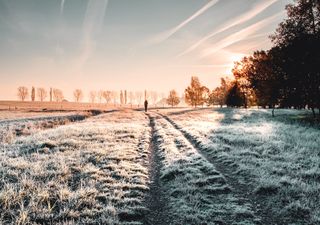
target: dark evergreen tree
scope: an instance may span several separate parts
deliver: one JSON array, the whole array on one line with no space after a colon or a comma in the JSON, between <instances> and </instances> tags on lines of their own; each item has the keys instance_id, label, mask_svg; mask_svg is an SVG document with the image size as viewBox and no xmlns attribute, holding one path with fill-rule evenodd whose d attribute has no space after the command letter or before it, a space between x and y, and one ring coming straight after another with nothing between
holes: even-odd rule
<instances>
[{"instance_id":1,"label":"dark evergreen tree","mask_svg":"<svg viewBox=\"0 0 320 225\"><path fill-rule=\"evenodd\" d=\"M232 85L227 94L226 98L226 102L227 106L232 107L238 107L245 106L245 100L242 93L241 92L239 85L237 81L235 81Z\"/></svg>"}]
</instances>

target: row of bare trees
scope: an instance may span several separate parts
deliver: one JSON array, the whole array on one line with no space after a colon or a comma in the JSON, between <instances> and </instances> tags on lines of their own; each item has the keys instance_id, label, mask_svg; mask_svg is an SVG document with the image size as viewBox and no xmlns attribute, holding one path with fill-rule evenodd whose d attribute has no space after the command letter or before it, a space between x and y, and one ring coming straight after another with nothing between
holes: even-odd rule
<instances>
[{"instance_id":1,"label":"row of bare trees","mask_svg":"<svg viewBox=\"0 0 320 225\"><path fill-rule=\"evenodd\" d=\"M89 92L88 97L90 103L99 103L127 105L136 105L141 106L146 98L152 106L156 106L159 101L165 102L166 96L164 93L159 93L155 91L130 91L124 90L118 91L104 90L94 91L94 90ZM17 94L18 98L22 101L28 100L30 95L31 101L40 101L42 102L47 100L57 102L65 101L63 93L60 89L54 88L50 88L49 91L42 87L38 88L32 87L31 90L31 94L29 94L28 88L24 86L20 86L17 90ZM84 97L84 92L80 89L75 89L73 92L73 97L75 102L82 102ZM170 105L176 105L177 100L172 101L172 96L178 94L171 91Z\"/></svg>"},{"instance_id":2,"label":"row of bare trees","mask_svg":"<svg viewBox=\"0 0 320 225\"><path fill-rule=\"evenodd\" d=\"M183 99L188 104L195 107L201 105L207 104L208 105L218 104L222 106L225 102L226 93L230 82L227 78L222 78L221 86L211 92L208 88L202 85L197 77L192 77L190 86L185 91L184 95L180 98L176 90L171 90L167 96L163 93L160 94L155 91L130 91L124 90L118 91L102 90L89 92L88 96L91 103L100 103L126 105L136 105L140 107L145 99L149 101L150 106L163 106L166 104L173 107L178 105ZM46 100L49 94L49 101L60 102L65 101L63 93L60 89L50 87L49 92L44 88L36 88L32 87L30 97L31 101L35 101L37 100L42 102ZM29 92L28 88L24 86L20 86L17 90L17 93L19 100L23 101L27 100L29 96ZM83 91L80 89L75 89L73 92L74 102L82 102L84 95Z\"/></svg>"},{"instance_id":3,"label":"row of bare trees","mask_svg":"<svg viewBox=\"0 0 320 225\"><path fill-rule=\"evenodd\" d=\"M91 103L103 103L112 104L129 105L127 104L134 105L142 105L143 102L146 98L151 104L156 105L159 100L164 97L164 94L159 94L158 92L152 91L129 91L125 90L117 91L104 90L100 90L98 91L90 91L89 94L89 99Z\"/></svg>"},{"instance_id":4,"label":"row of bare trees","mask_svg":"<svg viewBox=\"0 0 320 225\"><path fill-rule=\"evenodd\" d=\"M150 106L161 106L168 105L173 107L178 105L183 101L192 106L209 105L224 105L226 102L227 91L230 89L231 83L230 79L226 78L221 78L221 86L211 91L200 83L198 77L194 76L191 79L191 84L185 91L182 97L179 96L176 90L171 90L167 96L163 93L159 93L155 91L129 91L125 90L115 91L106 90L92 91L89 92L88 97L91 103L102 103L118 105L137 105L138 107L142 106L144 100L148 100ZM49 91L42 87L38 88L32 87L30 97L31 101L46 101L48 96L50 102L60 102L65 101L63 93L60 89L54 88L50 88ZM29 92L28 88L24 86L20 86L17 90L17 94L20 100L23 101L27 100L29 96ZM82 102L84 97L84 92L80 89L75 89L73 92L73 97L75 102Z\"/></svg>"},{"instance_id":5,"label":"row of bare trees","mask_svg":"<svg viewBox=\"0 0 320 225\"><path fill-rule=\"evenodd\" d=\"M32 87L30 97L31 101L36 101L36 96L39 102L40 100L41 102L45 101L48 96L48 93L46 89L41 87L38 88ZM55 88L50 88L49 93L50 101L52 101L61 102L64 98L63 92L59 89ZM29 95L29 91L27 87L23 86L19 86L17 90L17 95L19 100L23 101L27 100Z\"/></svg>"}]
</instances>

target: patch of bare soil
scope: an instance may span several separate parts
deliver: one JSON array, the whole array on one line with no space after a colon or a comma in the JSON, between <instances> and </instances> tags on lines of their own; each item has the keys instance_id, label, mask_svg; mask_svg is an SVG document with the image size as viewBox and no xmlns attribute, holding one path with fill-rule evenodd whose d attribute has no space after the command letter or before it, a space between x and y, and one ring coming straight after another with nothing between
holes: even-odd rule
<instances>
[{"instance_id":1,"label":"patch of bare soil","mask_svg":"<svg viewBox=\"0 0 320 225\"><path fill-rule=\"evenodd\" d=\"M151 138L149 148L149 162L150 162L149 166L150 186L150 190L149 194L146 199L146 203L148 210L148 212L145 218L144 223L146 225L166 225L170 224L170 222L166 212L167 212L166 207L166 201L162 187L160 179L160 170L162 165L158 151L157 143L156 138L154 131L154 119L147 114L150 120L151 134Z\"/></svg>"}]
</instances>

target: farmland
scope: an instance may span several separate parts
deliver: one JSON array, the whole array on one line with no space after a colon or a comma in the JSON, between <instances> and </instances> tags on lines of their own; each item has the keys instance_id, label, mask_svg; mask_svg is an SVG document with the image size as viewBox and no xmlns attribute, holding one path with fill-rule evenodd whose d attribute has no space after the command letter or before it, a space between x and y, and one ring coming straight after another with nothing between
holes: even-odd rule
<instances>
[{"instance_id":1,"label":"farmland","mask_svg":"<svg viewBox=\"0 0 320 225\"><path fill-rule=\"evenodd\" d=\"M95 113L84 111L42 112L2 111L0 115L0 224L183 224L320 224L319 198L320 190L320 133L319 126L300 120L308 116L306 111L277 110L275 119L271 117L269 110L255 109L188 109L158 109L145 113L138 110L126 109L106 110Z\"/></svg>"}]
</instances>

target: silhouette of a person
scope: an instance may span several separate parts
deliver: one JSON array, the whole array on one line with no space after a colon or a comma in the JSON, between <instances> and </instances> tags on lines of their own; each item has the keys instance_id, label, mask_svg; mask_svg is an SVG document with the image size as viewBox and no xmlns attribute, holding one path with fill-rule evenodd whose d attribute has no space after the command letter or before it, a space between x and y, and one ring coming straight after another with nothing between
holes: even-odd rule
<instances>
[{"instance_id":1,"label":"silhouette of a person","mask_svg":"<svg viewBox=\"0 0 320 225\"><path fill-rule=\"evenodd\" d=\"M148 101L146 99L144 102L145 112L147 112L148 108Z\"/></svg>"}]
</instances>

